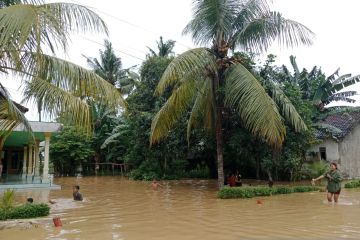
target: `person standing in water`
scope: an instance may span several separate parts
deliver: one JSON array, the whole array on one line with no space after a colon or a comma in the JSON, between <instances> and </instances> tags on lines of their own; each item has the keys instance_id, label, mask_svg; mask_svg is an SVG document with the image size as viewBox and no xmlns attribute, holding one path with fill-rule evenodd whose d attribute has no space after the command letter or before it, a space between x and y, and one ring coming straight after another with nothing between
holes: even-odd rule
<instances>
[{"instance_id":1,"label":"person standing in water","mask_svg":"<svg viewBox=\"0 0 360 240\"><path fill-rule=\"evenodd\" d=\"M158 187L162 187L162 186L159 182L158 183L156 179L153 179L152 184L151 182L151 186L153 189L157 189Z\"/></svg>"},{"instance_id":2,"label":"person standing in water","mask_svg":"<svg viewBox=\"0 0 360 240\"><path fill-rule=\"evenodd\" d=\"M314 185L316 181L317 181L323 178L327 178L328 183L327 186L327 192L328 190L327 196L328 202L332 202L332 199L334 199L334 202L337 203L341 190L341 181L342 179L337 167L337 164L335 163L331 163L330 166L330 171L329 171L323 175L319 176L318 178L312 179L312 184Z\"/></svg>"},{"instance_id":3,"label":"person standing in water","mask_svg":"<svg viewBox=\"0 0 360 240\"><path fill-rule=\"evenodd\" d=\"M83 199L82 195L79 191L80 187L78 185L74 185L76 186L73 186L73 199L76 201L82 201Z\"/></svg>"}]
</instances>

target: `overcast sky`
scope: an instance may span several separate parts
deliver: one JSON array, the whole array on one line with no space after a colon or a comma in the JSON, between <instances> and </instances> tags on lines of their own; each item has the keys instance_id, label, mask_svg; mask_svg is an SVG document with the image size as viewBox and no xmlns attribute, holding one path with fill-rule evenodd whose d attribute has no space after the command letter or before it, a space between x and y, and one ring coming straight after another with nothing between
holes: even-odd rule
<instances>
[{"instance_id":1,"label":"overcast sky","mask_svg":"<svg viewBox=\"0 0 360 240\"><path fill-rule=\"evenodd\" d=\"M73 36L71 45L67 55L60 56L87 68L86 59L81 56L98 57L98 52L102 45L104 38L108 38L113 44L117 55L121 57L124 68L140 64L148 51L147 47L156 48L156 43L160 35L166 39L171 39L176 41L175 53L179 54L194 46L190 38L181 34L184 27L191 18L191 0L111 0L87 0L72 0L68 2L81 4L90 7L104 19L108 26L110 34L108 37L101 35L91 35ZM320 66L328 76L340 67L340 74L351 73L355 75L360 74L360 64L358 60L360 53L360 39L359 18L360 0L273 0L273 9L282 13L284 17L300 22L312 30L316 35L313 46L307 47L300 47L293 49L281 49L275 43L268 52L278 56L276 64L284 64L289 65L289 55L295 55L300 68L311 68L315 65ZM3 83L10 88L10 92L16 101L21 101L21 95L18 89L19 85L9 79L4 79ZM30 110L27 116L30 120L37 120L36 111ZM360 86L356 86L351 89L360 90Z\"/></svg>"}]
</instances>

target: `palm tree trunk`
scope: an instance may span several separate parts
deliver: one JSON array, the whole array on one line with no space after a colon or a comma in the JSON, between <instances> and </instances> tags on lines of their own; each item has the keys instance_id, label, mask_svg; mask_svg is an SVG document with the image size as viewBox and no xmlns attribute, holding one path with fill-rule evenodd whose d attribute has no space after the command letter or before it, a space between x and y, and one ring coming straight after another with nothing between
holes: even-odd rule
<instances>
[{"instance_id":1,"label":"palm tree trunk","mask_svg":"<svg viewBox=\"0 0 360 240\"><path fill-rule=\"evenodd\" d=\"M217 108L216 125L216 133L217 153L217 160L218 180L218 186L220 190L224 185L224 179L223 160L223 143L222 124L222 108L220 107Z\"/></svg>"}]
</instances>

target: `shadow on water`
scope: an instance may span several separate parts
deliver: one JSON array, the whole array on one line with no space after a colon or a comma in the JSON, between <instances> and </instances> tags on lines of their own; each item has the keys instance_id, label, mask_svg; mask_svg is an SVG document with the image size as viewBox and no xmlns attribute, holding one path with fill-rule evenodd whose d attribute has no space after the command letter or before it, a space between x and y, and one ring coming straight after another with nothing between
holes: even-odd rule
<instances>
[{"instance_id":1,"label":"shadow on water","mask_svg":"<svg viewBox=\"0 0 360 240\"><path fill-rule=\"evenodd\" d=\"M56 203L51 205L51 213L50 217L38 220L38 227L21 228L17 227L9 229L0 230L0 239L131 239L197 239L300 239L333 239L360 238L360 210L359 206L360 190L342 190L339 204L327 204L325 192L307 193L298 193L251 199L236 199L222 200L217 198L216 181L196 180L162 181L161 186L155 189L151 186L151 182L132 181L118 177L88 177L84 178L59 178L54 181L62 186L61 190L42 191L36 190L16 191L17 202L24 202L28 196L33 197L35 202L46 202L50 199L55 199ZM84 202L76 202L72 200L72 187L75 183L80 185L80 190L84 197ZM60 217L63 224L62 228L55 228L52 221L52 217Z\"/></svg>"}]
</instances>

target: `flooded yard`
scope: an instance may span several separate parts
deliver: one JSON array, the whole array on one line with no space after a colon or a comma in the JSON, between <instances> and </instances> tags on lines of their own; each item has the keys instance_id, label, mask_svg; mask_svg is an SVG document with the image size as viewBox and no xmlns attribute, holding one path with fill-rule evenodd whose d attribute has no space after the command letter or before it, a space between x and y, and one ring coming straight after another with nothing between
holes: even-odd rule
<instances>
[{"instance_id":1,"label":"flooded yard","mask_svg":"<svg viewBox=\"0 0 360 240\"><path fill-rule=\"evenodd\" d=\"M25 202L27 197L33 197L35 202L46 202L50 199L55 199L57 203L52 205L51 216L37 220L37 223L27 227L20 226L13 228L0 230L0 239L102 239L124 239L128 240L147 239L170 239L174 240L187 239L222 239L227 240L242 239L360 239L360 190L342 190L339 205L329 204L325 201L325 192L306 193L298 193L266 197L262 197L262 204L256 204L259 198L222 200L217 198L216 181L196 180L164 181L163 186L153 190L149 182L137 182L118 177L87 177L85 178L57 178L54 183L62 185L62 190L16 190L16 198L18 202ZM71 199L72 195L72 187L75 183L80 185L80 190L84 197L84 202L75 202ZM55 228L52 221L52 217L61 217L63 228Z\"/></svg>"}]
</instances>

